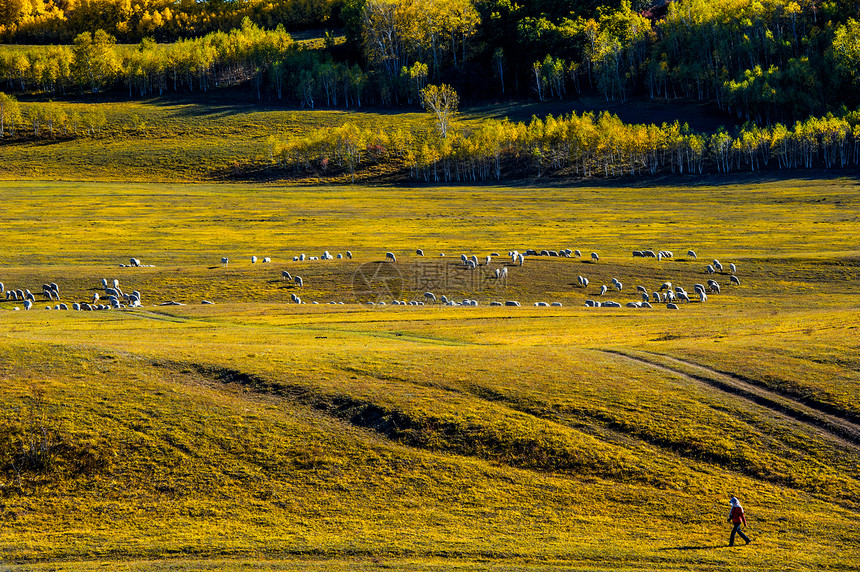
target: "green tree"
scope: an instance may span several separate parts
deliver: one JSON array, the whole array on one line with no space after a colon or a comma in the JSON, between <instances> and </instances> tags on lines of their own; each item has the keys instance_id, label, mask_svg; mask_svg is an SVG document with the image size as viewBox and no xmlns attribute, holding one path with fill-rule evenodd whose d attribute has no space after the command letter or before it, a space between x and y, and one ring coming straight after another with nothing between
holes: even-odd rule
<instances>
[{"instance_id":1,"label":"green tree","mask_svg":"<svg viewBox=\"0 0 860 572\"><path fill-rule=\"evenodd\" d=\"M16 98L10 95L0 92L0 137L3 137L7 129L10 136L14 136L14 131L15 125L21 121L21 110Z\"/></svg>"},{"instance_id":2,"label":"green tree","mask_svg":"<svg viewBox=\"0 0 860 572\"><path fill-rule=\"evenodd\" d=\"M103 30L97 30L93 36L88 31L78 35L74 40L72 69L75 77L82 87L87 87L94 93L98 93L104 88L110 86L119 68L119 63L114 46L116 42L115 38Z\"/></svg>"}]
</instances>

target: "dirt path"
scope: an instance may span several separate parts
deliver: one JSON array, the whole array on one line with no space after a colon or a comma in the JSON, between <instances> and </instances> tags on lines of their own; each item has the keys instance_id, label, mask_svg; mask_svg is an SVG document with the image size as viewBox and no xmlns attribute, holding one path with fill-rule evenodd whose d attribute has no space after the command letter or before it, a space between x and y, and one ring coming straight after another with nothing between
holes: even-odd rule
<instances>
[{"instance_id":1,"label":"dirt path","mask_svg":"<svg viewBox=\"0 0 860 572\"><path fill-rule=\"evenodd\" d=\"M822 411L776 392L761 387L739 377L723 373L693 362L654 353L629 353L616 350L600 350L607 353L663 371L675 374L745 399L767 408L779 414L809 426L818 432L845 447L860 452L860 425L836 415Z\"/></svg>"}]
</instances>

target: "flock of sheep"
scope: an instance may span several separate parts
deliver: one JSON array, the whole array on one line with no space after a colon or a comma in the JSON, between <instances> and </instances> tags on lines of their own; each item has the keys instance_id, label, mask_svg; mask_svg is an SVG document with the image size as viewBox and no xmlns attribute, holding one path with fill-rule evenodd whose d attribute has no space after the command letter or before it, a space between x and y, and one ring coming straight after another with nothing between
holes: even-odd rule
<instances>
[{"instance_id":1,"label":"flock of sheep","mask_svg":"<svg viewBox=\"0 0 860 572\"><path fill-rule=\"evenodd\" d=\"M45 301L58 302L54 305L48 305L45 309L89 311L141 307L141 294L137 291L125 294L116 279L109 283L107 279L102 279L103 294L94 291L91 300L69 304L60 302L59 286L55 283L43 284L41 294ZM719 294L722 286L713 278L708 278L705 283L694 284L692 295L684 288L667 281L651 291L640 285L635 288L640 299L625 303L626 308L653 308L654 303L665 304L668 309L678 309L680 303L689 303L695 300L702 303L708 300L708 294ZM511 261L492 270L492 278L500 282L508 277L509 267L523 267L528 256L582 258L582 251L569 249L543 250L528 249L523 252L515 250L509 251L507 257ZM457 300L427 291L420 300L391 300L390 305L424 306L430 304L438 304L450 306L478 306L480 302L471 298ZM22 301L25 310L30 310L36 302L36 296L28 289L7 289L0 281L0 295L5 294L6 301ZM488 268L498 253L494 252L480 258L476 255L461 254L460 263L465 270L474 270L481 266ZM623 307L620 302L602 299L611 289L603 283L595 293L599 300L589 299L584 302L586 307ZM351 251L334 256L326 251L320 256L295 255L292 260L297 262L318 260L353 259ZM633 258L673 259L675 255L670 251L633 251ZM707 275L725 274L725 268L719 260L714 260L705 266L704 271ZM287 270L282 270L281 279L303 289L305 280L300 276L293 275ZM730 285L740 285L736 264L730 263L728 267ZM490 301L490 306L520 306L519 300ZM578 287L586 290L591 282L586 276L578 275L577 279ZM625 286L615 277L611 278L612 290L620 293ZM550 302L538 301L533 304L537 307L563 306L561 302ZM251 263L271 263L271 258L252 256ZM386 252L385 262L396 263L398 257L392 252ZM131 257L129 264L120 267L142 267L140 260ZM590 252L590 262L596 264L601 260L597 252ZM303 304L302 299L294 292L290 292L292 303ZM696 260L698 255L692 250L688 250L687 255L689 260ZM224 256L220 261L226 267L230 261ZM424 257L423 250L417 248L416 256ZM160 305L181 305L171 300ZM371 305L387 305L381 301L367 303ZM343 304L343 302L329 302L329 304ZM203 304L213 303L204 299Z\"/></svg>"}]
</instances>

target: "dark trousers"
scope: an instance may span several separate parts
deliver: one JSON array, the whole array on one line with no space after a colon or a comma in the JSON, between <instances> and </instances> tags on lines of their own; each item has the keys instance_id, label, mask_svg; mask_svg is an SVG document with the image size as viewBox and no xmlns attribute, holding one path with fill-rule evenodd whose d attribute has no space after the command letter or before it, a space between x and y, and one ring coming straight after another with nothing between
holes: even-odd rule
<instances>
[{"instance_id":1,"label":"dark trousers","mask_svg":"<svg viewBox=\"0 0 860 572\"><path fill-rule=\"evenodd\" d=\"M729 546L734 546L735 535L737 534L747 543L751 542L750 541L749 537L745 535L743 531L740 531L741 523L733 524L733 528L730 535Z\"/></svg>"}]
</instances>

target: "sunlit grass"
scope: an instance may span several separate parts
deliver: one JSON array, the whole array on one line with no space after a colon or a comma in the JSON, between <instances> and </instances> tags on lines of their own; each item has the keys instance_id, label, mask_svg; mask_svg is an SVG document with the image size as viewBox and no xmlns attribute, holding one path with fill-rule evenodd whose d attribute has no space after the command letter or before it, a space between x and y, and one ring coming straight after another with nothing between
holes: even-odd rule
<instances>
[{"instance_id":1,"label":"sunlit grass","mask_svg":"<svg viewBox=\"0 0 860 572\"><path fill-rule=\"evenodd\" d=\"M860 300L856 184L849 179L663 190L661 201L643 202L633 188L276 188L247 186L32 183L3 184L1 282L38 293L45 282L57 282L65 302L90 300L104 277L143 294L144 307L133 311L73 312L11 310L21 302L0 301L0 518L0 560L27 570L155 569L512 570L852 569L860 560L860 474L856 445L691 376L689 366L669 371L624 357L648 356L659 366L673 357L735 375L784 396L857 419ZM530 256L522 268L510 266L507 285L434 284L435 293L480 299L479 308L360 306L351 287L357 268L382 264L386 250L397 253L405 300L421 298L428 285L416 280L445 253L452 262L462 253L484 255L531 248L598 250L601 261ZM678 311L583 308L598 286L617 276L626 286L606 299L637 300L636 284L655 290L665 279L692 289L713 257L738 264L740 287L717 275L724 291ZM20 440L45 428L55 446L49 467L16 471ZM726 499L733 494L745 501L753 546L727 549ZM292 262L295 254L354 252L353 260ZM675 261L633 259L630 249L673 249ZM489 300L519 299L527 308L488 307ZM281 280L284 268L306 279L302 289ZM120 268L133 255L152 268ZM537 300L565 302L561 308L532 308ZM250 255L273 256L272 264L250 263ZM592 280L586 290L574 286L579 274ZM288 304L290 292L301 294L306 305ZM684 260L689 247L700 253L697 261ZM155 306L174 299L186 306Z\"/></svg>"}]
</instances>

